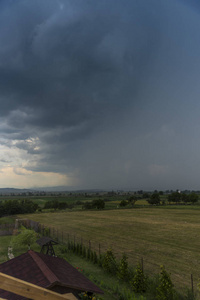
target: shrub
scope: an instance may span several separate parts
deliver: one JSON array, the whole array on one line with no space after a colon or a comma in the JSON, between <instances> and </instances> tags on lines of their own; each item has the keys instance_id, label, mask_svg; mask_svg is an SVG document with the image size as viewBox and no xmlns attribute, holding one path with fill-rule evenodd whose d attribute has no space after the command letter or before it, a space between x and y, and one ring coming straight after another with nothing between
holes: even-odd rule
<instances>
[{"instance_id":1,"label":"shrub","mask_svg":"<svg viewBox=\"0 0 200 300\"><path fill-rule=\"evenodd\" d=\"M146 292L147 288L147 275L146 277L140 265L138 263L138 265L135 271L135 274L131 283L132 287L134 292L141 293Z\"/></svg>"},{"instance_id":2,"label":"shrub","mask_svg":"<svg viewBox=\"0 0 200 300\"><path fill-rule=\"evenodd\" d=\"M128 205L129 204L128 201L124 200L122 200L119 205L120 207L124 207Z\"/></svg>"},{"instance_id":3,"label":"shrub","mask_svg":"<svg viewBox=\"0 0 200 300\"><path fill-rule=\"evenodd\" d=\"M30 247L30 245L36 242L37 237L37 233L33 230L26 229L22 228L20 234L16 236L13 237L12 242L13 248L17 248L21 246L26 246Z\"/></svg>"},{"instance_id":4,"label":"shrub","mask_svg":"<svg viewBox=\"0 0 200 300\"><path fill-rule=\"evenodd\" d=\"M120 261L118 270L117 275L119 279L124 280L129 280L129 272L128 267L127 256L124 252L122 258Z\"/></svg>"},{"instance_id":5,"label":"shrub","mask_svg":"<svg viewBox=\"0 0 200 300\"><path fill-rule=\"evenodd\" d=\"M102 261L102 266L105 271L111 274L115 275L117 273L118 269L115 257L113 253L112 249L108 249L105 254Z\"/></svg>"},{"instance_id":6,"label":"shrub","mask_svg":"<svg viewBox=\"0 0 200 300\"><path fill-rule=\"evenodd\" d=\"M156 300L171 300L175 299L174 296L174 291L172 282L170 276L171 275L167 273L164 267L165 266L161 266L161 271L159 281L159 286L157 288Z\"/></svg>"}]
</instances>

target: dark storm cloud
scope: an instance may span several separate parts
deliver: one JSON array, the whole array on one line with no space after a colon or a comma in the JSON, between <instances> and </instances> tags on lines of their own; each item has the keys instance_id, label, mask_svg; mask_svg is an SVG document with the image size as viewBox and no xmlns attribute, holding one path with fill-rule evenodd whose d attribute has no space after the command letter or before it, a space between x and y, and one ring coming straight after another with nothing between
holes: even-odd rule
<instances>
[{"instance_id":1,"label":"dark storm cloud","mask_svg":"<svg viewBox=\"0 0 200 300\"><path fill-rule=\"evenodd\" d=\"M160 36L159 27L156 21L149 17L148 8L127 2L127 8L119 1L109 1L98 4L87 0L83 6L83 1L67 1L63 2L53 1L28 2L24 1L5 2L5 7L1 12L0 32L1 40L1 56L0 85L1 95L3 99L0 112L3 116L16 109L28 113L28 119L24 118L24 123L36 124L40 127L50 127L54 125L74 126L86 120L94 119L106 111L110 113L113 109L117 111L130 102L137 93L141 78L145 76L153 52L158 46ZM15 125L15 119L12 114L12 125ZM21 120L23 127L23 116Z\"/></svg>"},{"instance_id":2,"label":"dark storm cloud","mask_svg":"<svg viewBox=\"0 0 200 300\"><path fill-rule=\"evenodd\" d=\"M155 131L161 123L173 118L175 110L168 108L173 102L175 87L173 75L182 66L183 56L185 60L184 44L179 50L177 35L184 37L185 31L180 29L184 21L182 23L182 7L179 1L132 1L112 0L102 1L62 0L9 1L0 1L0 131L3 143L11 144L15 139L15 147L22 149L31 155L38 155L37 163L30 162L27 168L37 171L48 171L65 172L79 169L79 174L87 185L90 179L94 187L103 178L102 183L109 182L111 174L114 174L111 183L120 182L120 173L130 176L134 173L129 169L139 169L139 164L149 163L148 156L153 160L156 149L149 154L134 143L132 139L136 140L144 127L149 128L145 134L150 136L149 130ZM152 172L166 170L167 168L152 163ZM153 114L157 108L161 111L161 102L167 115ZM139 163L133 164L133 153L138 156ZM142 120L137 117L142 113L148 116ZM170 98L164 98L171 88ZM100 171L94 180L95 169ZM139 157L140 152L144 154L143 158ZM145 174L144 167L140 176ZM139 141L138 145L143 145L144 142Z\"/></svg>"}]
</instances>

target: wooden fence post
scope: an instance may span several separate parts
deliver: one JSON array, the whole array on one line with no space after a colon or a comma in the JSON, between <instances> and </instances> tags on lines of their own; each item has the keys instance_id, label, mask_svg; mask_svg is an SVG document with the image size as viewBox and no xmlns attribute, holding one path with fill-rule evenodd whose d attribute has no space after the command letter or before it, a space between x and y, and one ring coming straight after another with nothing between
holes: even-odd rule
<instances>
[{"instance_id":1,"label":"wooden fence post","mask_svg":"<svg viewBox=\"0 0 200 300\"><path fill-rule=\"evenodd\" d=\"M143 273L144 271L143 258L142 256L141 263L141 267Z\"/></svg>"},{"instance_id":2,"label":"wooden fence post","mask_svg":"<svg viewBox=\"0 0 200 300\"><path fill-rule=\"evenodd\" d=\"M191 274L191 285L192 291L192 295L194 295L194 291L193 280L193 274Z\"/></svg>"}]
</instances>

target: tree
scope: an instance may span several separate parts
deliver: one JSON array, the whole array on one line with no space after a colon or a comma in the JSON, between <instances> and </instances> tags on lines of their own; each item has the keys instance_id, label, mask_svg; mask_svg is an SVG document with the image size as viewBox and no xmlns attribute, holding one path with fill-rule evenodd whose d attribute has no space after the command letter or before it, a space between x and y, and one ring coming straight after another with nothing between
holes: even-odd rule
<instances>
[{"instance_id":1,"label":"tree","mask_svg":"<svg viewBox=\"0 0 200 300\"><path fill-rule=\"evenodd\" d=\"M168 201L171 202L175 202L176 204L180 202L182 197L182 194L180 192L176 191L177 192L174 192L169 195L168 196Z\"/></svg>"},{"instance_id":2,"label":"tree","mask_svg":"<svg viewBox=\"0 0 200 300\"><path fill-rule=\"evenodd\" d=\"M95 208L100 209L104 209L105 208L105 204L104 200L100 199L96 200L93 200L92 203L92 207Z\"/></svg>"},{"instance_id":3,"label":"tree","mask_svg":"<svg viewBox=\"0 0 200 300\"><path fill-rule=\"evenodd\" d=\"M145 199L149 198L149 194L146 192L144 193L143 194L143 198Z\"/></svg>"},{"instance_id":4,"label":"tree","mask_svg":"<svg viewBox=\"0 0 200 300\"><path fill-rule=\"evenodd\" d=\"M165 266L161 266L161 271L159 279L159 285L157 288L156 292L157 292L156 296L156 300L173 300L175 295L174 286L171 280L170 276L171 275L167 273L164 267Z\"/></svg>"},{"instance_id":5,"label":"tree","mask_svg":"<svg viewBox=\"0 0 200 300\"><path fill-rule=\"evenodd\" d=\"M128 200L128 201L132 206L133 207L138 198L135 196L131 196Z\"/></svg>"},{"instance_id":6,"label":"tree","mask_svg":"<svg viewBox=\"0 0 200 300\"><path fill-rule=\"evenodd\" d=\"M192 193L188 195L188 202L192 202L193 204L197 202L198 202L198 195L196 193L192 192Z\"/></svg>"},{"instance_id":7,"label":"tree","mask_svg":"<svg viewBox=\"0 0 200 300\"><path fill-rule=\"evenodd\" d=\"M12 242L12 244L14 248L17 248L21 246L26 246L30 247L31 244L35 243L37 238L37 234L34 230L30 230L28 229L22 228L20 234L13 237Z\"/></svg>"},{"instance_id":8,"label":"tree","mask_svg":"<svg viewBox=\"0 0 200 300\"><path fill-rule=\"evenodd\" d=\"M124 207L128 205L128 201L124 200L122 200L119 205L120 207Z\"/></svg>"},{"instance_id":9,"label":"tree","mask_svg":"<svg viewBox=\"0 0 200 300\"><path fill-rule=\"evenodd\" d=\"M154 205L160 205L160 198L159 193L153 193L148 200L147 200L149 204Z\"/></svg>"}]
</instances>

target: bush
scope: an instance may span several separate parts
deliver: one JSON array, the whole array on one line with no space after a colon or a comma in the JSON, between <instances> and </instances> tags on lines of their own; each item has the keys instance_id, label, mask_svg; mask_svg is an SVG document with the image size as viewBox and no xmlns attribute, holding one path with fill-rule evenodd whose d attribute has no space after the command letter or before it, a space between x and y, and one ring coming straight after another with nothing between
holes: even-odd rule
<instances>
[{"instance_id":1,"label":"bush","mask_svg":"<svg viewBox=\"0 0 200 300\"><path fill-rule=\"evenodd\" d=\"M118 269L115 257L113 253L112 249L108 249L103 257L102 264L103 269L107 272L113 275L117 275L116 274L118 270Z\"/></svg>"},{"instance_id":2,"label":"bush","mask_svg":"<svg viewBox=\"0 0 200 300\"><path fill-rule=\"evenodd\" d=\"M127 281L129 280L129 272L128 267L127 256L124 252L122 258L120 261L118 270L117 274L118 278L122 280Z\"/></svg>"},{"instance_id":3,"label":"bush","mask_svg":"<svg viewBox=\"0 0 200 300\"><path fill-rule=\"evenodd\" d=\"M175 299L175 296L172 282L170 276L166 271L164 267L165 266L161 266L161 271L159 281L159 285L157 288L156 300L171 300Z\"/></svg>"},{"instance_id":4,"label":"bush","mask_svg":"<svg viewBox=\"0 0 200 300\"><path fill-rule=\"evenodd\" d=\"M134 292L141 293L146 292L148 284L147 286L148 279L147 276L145 276L143 271L140 265L138 263L138 265L135 271L135 274L131 283L132 287Z\"/></svg>"},{"instance_id":5,"label":"bush","mask_svg":"<svg viewBox=\"0 0 200 300\"><path fill-rule=\"evenodd\" d=\"M32 244L36 242L37 238L37 233L33 230L26 229L22 228L20 234L12 238L12 242L13 248L19 248L21 246L26 246L30 247Z\"/></svg>"},{"instance_id":6,"label":"bush","mask_svg":"<svg viewBox=\"0 0 200 300\"><path fill-rule=\"evenodd\" d=\"M128 205L129 204L128 201L124 200L122 200L119 205L120 207L124 207Z\"/></svg>"}]
</instances>

